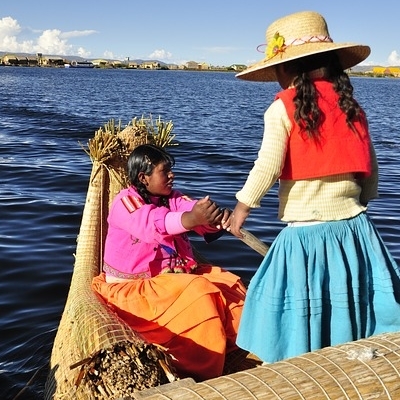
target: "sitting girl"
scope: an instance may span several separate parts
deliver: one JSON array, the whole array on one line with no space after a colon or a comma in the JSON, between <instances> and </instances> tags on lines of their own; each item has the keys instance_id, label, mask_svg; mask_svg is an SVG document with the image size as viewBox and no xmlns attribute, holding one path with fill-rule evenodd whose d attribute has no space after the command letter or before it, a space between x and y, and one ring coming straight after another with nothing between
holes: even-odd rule
<instances>
[{"instance_id":1,"label":"sitting girl","mask_svg":"<svg viewBox=\"0 0 400 400\"><path fill-rule=\"evenodd\" d=\"M219 267L197 262L186 232L193 231L201 235L208 241L216 239L223 233L222 226L230 215L230 210L220 208L207 196L197 201L191 199L172 187L174 176L172 169L175 159L161 147L145 144L135 148L128 159L128 174L132 186L121 191L112 202L108 218L108 231L105 243L103 272L92 280L92 288L114 309L116 313L149 342L164 346L175 359L173 365L181 378L190 376L197 380L204 380L222 375L226 354L238 348L235 343L246 290L239 277Z\"/></svg>"}]
</instances>

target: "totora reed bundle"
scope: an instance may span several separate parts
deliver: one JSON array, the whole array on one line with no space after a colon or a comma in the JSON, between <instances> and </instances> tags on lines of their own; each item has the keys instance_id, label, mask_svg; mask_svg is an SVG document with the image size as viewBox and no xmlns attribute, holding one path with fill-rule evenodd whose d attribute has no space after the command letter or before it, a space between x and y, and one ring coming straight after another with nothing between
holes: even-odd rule
<instances>
[{"instance_id":1,"label":"totora reed bundle","mask_svg":"<svg viewBox=\"0 0 400 400\"><path fill-rule=\"evenodd\" d=\"M128 155L136 146L146 143L155 143L154 138L143 124L130 124L123 129L111 119L105 126L97 131L84 150L90 157L93 164L78 238L73 272L69 292L54 342L50 362L50 370L45 387L45 400L56 399L114 399L130 395L136 391L174 381L177 377L170 366L171 355L162 347L146 342L111 310L91 289L91 281L101 270L103 255L103 248L107 227L106 220L109 206L113 198L127 183L125 167Z\"/></svg>"}]
</instances>

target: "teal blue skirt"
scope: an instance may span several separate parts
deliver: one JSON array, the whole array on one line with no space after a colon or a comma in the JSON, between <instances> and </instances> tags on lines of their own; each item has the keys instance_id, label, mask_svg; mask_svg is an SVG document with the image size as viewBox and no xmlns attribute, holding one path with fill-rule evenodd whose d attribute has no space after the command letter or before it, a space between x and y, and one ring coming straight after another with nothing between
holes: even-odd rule
<instances>
[{"instance_id":1,"label":"teal blue skirt","mask_svg":"<svg viewBox=\"0 0 400 400\"><path fill-rule=\"evenodd\" d=\"M238 346L255 354L265 362L274 362L328 346L332 346L386 332L400 331L400 275L399 268L369 217L363 213L352 219L298 227L285 227L278 235L257 271L250 282L240 323L237 341Z\"/></svg>"}]
</instances>

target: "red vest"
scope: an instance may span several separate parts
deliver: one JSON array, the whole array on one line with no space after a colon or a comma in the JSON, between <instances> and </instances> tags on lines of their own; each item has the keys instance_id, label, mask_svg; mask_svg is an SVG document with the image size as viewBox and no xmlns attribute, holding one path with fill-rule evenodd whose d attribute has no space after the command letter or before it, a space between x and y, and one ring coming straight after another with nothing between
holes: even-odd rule
<instances>
[{"instance_id":1,"label":"red vest","mask_svg":"<svg viewBox=\"0 0 400 400\"><path fill-rule=\"evenodd\" d=\"M282 99L292 125L289 139L285 162L280 179L293 180L309 179L350 172L359 173L363 176L369 176L371 172L370 139L366 119L364 115L361 122L354 122L355 132L347 126L345 115L338 106L338 95L334 90L330 82L318 80L314 81L318 94L317 101L323 116L323 122L319 129L318 139L310 138L305 131L300 129L299 125L294 120L295 105L293 101L295 94L295 88L283 90L276 95L276 99Z\"/></svg>"}]
</instances>

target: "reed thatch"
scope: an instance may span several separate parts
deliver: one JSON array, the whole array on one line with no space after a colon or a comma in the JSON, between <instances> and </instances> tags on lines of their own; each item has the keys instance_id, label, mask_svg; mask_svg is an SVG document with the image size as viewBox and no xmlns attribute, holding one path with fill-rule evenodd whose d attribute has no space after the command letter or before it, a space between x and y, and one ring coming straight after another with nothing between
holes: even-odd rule
<instances>
[{"instance_id":1,"label":"reed thatch","mask_svg":"<svg viewBox=\"0 0 400 400\"><path fill-rule=\"evenodd\" d=\"M191 381L181 381L179 387L172 383L167 391L167 386L149 389L134 395L133 399L160 400L197 400L201 399L252 400L256 399L271 400L281 399L286 400L366 400L385 399L396 400L400 399L400 333L382 334L366 339L326 348L272 364L264 365L240 372L199 383Z\"/></svg>"}]
</instances>

